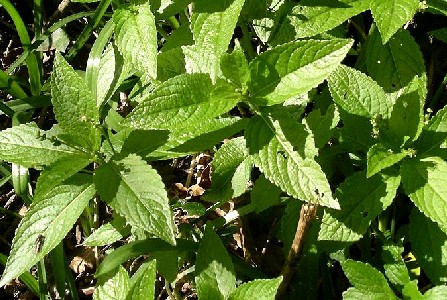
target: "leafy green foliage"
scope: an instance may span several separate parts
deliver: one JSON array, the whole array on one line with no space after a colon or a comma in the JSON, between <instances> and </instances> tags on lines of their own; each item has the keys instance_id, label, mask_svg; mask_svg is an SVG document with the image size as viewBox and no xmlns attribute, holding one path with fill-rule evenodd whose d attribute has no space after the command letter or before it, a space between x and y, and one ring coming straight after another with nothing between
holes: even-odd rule
<instances>
[{"instance_id":1,"label":"leafy green foliage","mask_svg":"<svg viewBox=\"0 0 447 300\"><path fill-rule=\"evenodd\" d=\"M130 280L130 288L126 298L126 300L137 300L150 298L150 299L154 298L155 293L154 284L156 277L156 261L152 260L144 263L139 267L137 271Z\"/></svg>"},{"instance_id":2,"label":"leafy green foliage","mask_svg":"<svg viewBox=\"0 0 447 300\"><path fill-rule=\"evenodd\" d=\"M181 47L185 55L186 69L188 73L205 73L209 74L213 84L220 75L220 59L223 53L226 52L240 12L245 0L220 1L210 2L206 0L199 0L194 3L193 12L191 20L191 25L194 41L194 45Z\"/></svg>"},{"instance_id":3,"label":"leafy green foliage","mask_svg":"<svg viewBox=\"0 0 447 300\"><path fill-rule=\"evenodd\" d=\"M163 239L172 244L175 244L174 233L174 228L172 214L168 204L168 200L164 186L158 174L138 156L132 154L124 158L103 165L97 169L95 176L95 185L100 195L113 208L120 214L124 216L131 225L149 232Z\"/></svg>"},{"instance_id":4,"label":"leafy green foliage","mask_svg":"<svg viewBox=\"0 0 447 300\"><path fill-rule=\"evenodd\" d=\"M230 110L236 103L240 101L239 97L232 86L225 82L219 80L214 86L207 74L183 74L168 80L160 85L145 99L137 106L127 118L126 123L133 128L146 129L169 129L174 126L182 124L183 126L190 125L195 122L196 118L202 117L211 118L216 117Z\"/></svg>"},{"instance_id":5,"label":"leafy green foliage","mask_svg":"<svg viewBox=\"0 0 447 300\"><path fill-rule=\"evenodd\" d=\"M151 79L155 79L157 75L157 33L155 25L155 19L151 11L149 3L134 5L116 11L113 16L113 21L115 24L115 29L116 43L119 50L125 61L131 65L136 70L143 74L143 80L147 81Z\"/></svg>"},{"instance_id":6,"label":"leafy green foliage","mask_svg":"<svg viewBox=\"0 0 447 300\"><path fill-rule=\"evenodd\" d=\"M98 286L93 295L93 299L97 300L126 299L129 290L130 282L129 284L130 278L126 271L123 267L119 267L116 271L112 276L108 278L104 277L98 284Z\"/></svg>"},{"instance_id":7,"label":"leafy green foliage","mask_svg":"<svg viewBox=\"0 0 447 300\"><path fill-rule=\"evenodd\" d=\"M195 280L197 285L197 293L200 298L209 299L226 299L235 288L236 280L234 274L233 265L230 258L218 236L210 225L207 225L205 231L204 236L200 244L197 255L195 275L196 276Z\"/></svg>"},{"instance_id":8,"label":"leafy green foliage","mask_svg":"<svg viewBox=\"0 0 447 300\"><path fill-rule=\"evenodd\" d=\"M98 111L96 107L96 102L82 78L76 73L60 54L57 53L54 64L54 70L52 74L51 94L56 118L60 127L64 132L64 139L93 151L99 149L100 137L98 128L99 124L99 120Z\"/></svg>"},{"instance_id":9,"label":"leafy green foliage","mask_svg":"<svg viewBox=\"0 0 447 300\"><path fill-rule=\"evenodd\" d=\"M403 159L407 156L406 152L393 153L392 149L387 149L381 144L376 144L370 148L367 154L367 177L370 177L376 174L382 170L394 165Z\"/></svg>"},{"instance_id":10,"label":"leafy green foliage","mask_svg":"<svg viewBox=\"0 0 447 300\"><path fill-rule=\"evenodd\" d=\"M394 92L408 85L416 75L420 77L421 86L420 91L425 90L425 84L426 80L425 75L426 71L423 58L418 45L408 31L402 30L397 31L389 41L382 45L381 36L377 30L372 30L368 37L368 41L366 51L366 64L369 75L387 92Z\"/></svg>"},{"instance_id":11,"label":"leafy green foliage","mask_svg":"<svg viewBox=\"0 0 447 300\"><path fill-rule=\"evenodd\" d=\"M383 43L386 43L402 25L411 19L418 9L419 1L415 0L407 0L403 1L399 0L387 0L383 1L377 0L373 0L371 6L371 11L373 15L378 28L382 36Z\"/></svg>"},{"instance_id":12,"label":"leafy green foliage","mask_svg":"<svg viewBox=\"0 0 447 300\"><path fill-rule=\"evenodd\" d=\"M444 175L447 170L447 163L439 158L435 157L431 157L420 160L410 160L402 164L402 179L403 185L410 198L419 209L432 220L438 223L441 229L447 233L447 224L446 220L447 206L446 200L447 202L445 179Z\"/></svg>"},{"instance_id":13,"label":"leafy green foliage","mask_svg":"<svg viewBox=\"0 0 447 300\"><path fill-rule=\"evenodd\" d=\"M29 211L21 221L18 228L13 242L13 246L4 272L0 281L0 285L4 285L30 268L58 245L71 228L90 200L94 195L94 188L91 176L83 176L79 175L54 188L49 192L36 199Z\"/></svg>"},{"instance_id":14,"label":"leafy green foliage","mask_svg":"<svg viewBox=\"0 0 447 300\"><path fill-rule=\"evenodd\" d=\"M410 218L409 237L414 245L413 250L418 259L419 263L426 273L429 278L436 284L445 284L447 281L447 272L445 267L447 263L447 244L446 233L439 228L434 222L428 219L421 213L417 209L413 209Z\"/></svg>"},{"instance_id":15,"label":"leafy green foliage","mask_svg":"<svg viewBox=\"0 0 447 300\"><path fill-rule=\"evenodd\" d=\"M305 93L323 81L338 65L345 56L352 44L352 41L345 39L334 39L332 40L311 40L294 42L285 44L263 53L250 62L249 67L251 74L251 79L248 84L248 87L254 103L261 105L271 105L283 102L291 98Z\"/></svg>"},{"instance_id":16,"label":"leafy green foliage","mask_svg":"<svg viewBox=\"0 0 447 300\"><path fill-rule=\"evenodd\" d=\"M300 199L334 208L339 208L338 204L332 197L331 191L325 175L318 164L304 153L306 145L302 143L309 134L301 124L286 118L277 120L270 116L253 118L248 125L246 132L247 145L257 167L259 167L268 179L292 196ZM295 145L301 148L294 149L294 145L287 139L286 134L281 128L294 127L299 130L303 140L298 139L300 145Z\"/></svg>"},{"instance_id":17,"label":"leafy green foliage","mask_svg":"<svg viewBox=\"0 0 447 300\"><path fill-rule=\"evenodd\" d=\"M387 117L391 113L392 101L388 95L383 90L380 86L369 77L361 72L345 66L341 66L334 72L333 72L328 80L331 93L336 104L345 111L351 114L373 118L379 116Z\"/></svg>"},{"instance_id":18,"label":"leafy green foliage","mask_svg":"<svg viewBox=\"0 0 447 300\"><path fill-rule=\"evenodd\" d=\"M248 283L245 283L240 286L234 291L230 295L228 299L231 300L239 300L248 299L256 297L258 299L267 300L271 300L275 299L276 292L282 279L283 278L279 278L267 280L254 280Z\"/></svg>"},{"instance_id":19,"label":"leafy green foliage","mask_svg":"<svg viewBox=\"0 0 447 300\"><path fill-rule=\"evenodd\" d=\"M236 138L223 145L215 155L212 168L213 170L213 179L211 192L207 196L206 198L214 201L223 201L237 197L244 193L246 191L252 167L251 159L248 156L248 150L246 149L245 140L242 138Z\"/></svg>"},{"instance_id":20,"label":"leafy green foliage","mask_svg":"<svg viewBox=\"0 0 447 300\"><path fill-rule=\"evenodd\" d=\"M379 298L384 299L397 299L392 290L389 286L384 276L378 270L374 269L371 265L352 260L345 260L347 261L341 262L343 269L350 282L354 287L349 288L346 292L343 293L343 299L359 299L360 296L364 299L375 299Z\"/></svg>"},{"instance_id":21,"label":"leafy green foliage","mask_svg":"<svg viewBox=\"0 0 447 300\"><path fill-rule=\"evenodd\" d=\"M63 144L55 138L51 137L47 138L47 133L39 129L33 124L24 124L22 125L13 127L9 129L2 131L0 135L1 140L0 145L0 157L5 160L16 163L20 165L39 169L46 165L49 165L63 159L67 159L75 157L83 157L88 160L93 158L91 156L75 148Z\"/></svg>"},{"instance_id":22,"label":"leafy green foliage","mask_svg":"<svg viewBox=\"0 0 447 300\"><path fill-rule=\"evenodd\" d=\"M287 16L286 21L280 24L281 26L278 33L278 41L274 40L277 43L281 42L284 36L291 39L311 37L332 29L341 24L350 18L368 9L370 1L358 0L348 0L338 1L334 4L329 1L305 0L296 5Z\"/></svg>"},{"instance_id":23,"label":"leafy green foliage","mask_svg":"<svg viewBox=\"0 0 447 300\"><path fill-rule=\"evenodd\" d=\"M363 171L354 174L346 179L338 188L335 195L340 204L340 210L326 210L324 214L318 240L324 240L345 242L359 240L366 232L371 221L375 218L385 209L391 204L400 183L400 176L386 175L376 175L367 179L365 172Z\"/></svg>"},{"instance_id":24,"label":"leafy green foliage","mask_svg":"<svg viewBox=\"0 0 447 300\"><path fill-rule=\"evenodd\" d=\"M4 241L12 242L9 258L0 253L5 266L0 287L17 277L26 279L27 285L41 299L58 297L45 289L54 283L59 294L77 300L80 289L64 267L67 257L77 256L65 239L76 237L76 249L92 253L91 247L98 247L93 299L142 299L160 297L208 299L365 299L446 299L447 183L447 130L445 97L445 53L440 46L445 34L441 24L447 16L446 1L380 0L262 0L207 1L203 0L117 1L105 0L71 7L88 10L55 21L45 19L45 8L34 2L31 30L10 1L0 1L0 5L12 19L21 42L24 51L6 71L0 71L2 127L0 143L0 187L9 206L0 208ZM77 41L67 44L67 38L78 35L66 23L90 16ZM59 53L42 65L39 51L61 46L69 51L65 57ZM8 46L1 61L4 66L16 50ZM30 207L23 217L12 211L23 204ZM64 44L52 43L62 31ZM25 62L29 72L15 70ZM29 277L38 274L39 288ZM51 75L43 68L52 63ZM17 197L8 196L12 186ZM53 269L44 269L50 259Z\"/></svg>"}]
</instances>

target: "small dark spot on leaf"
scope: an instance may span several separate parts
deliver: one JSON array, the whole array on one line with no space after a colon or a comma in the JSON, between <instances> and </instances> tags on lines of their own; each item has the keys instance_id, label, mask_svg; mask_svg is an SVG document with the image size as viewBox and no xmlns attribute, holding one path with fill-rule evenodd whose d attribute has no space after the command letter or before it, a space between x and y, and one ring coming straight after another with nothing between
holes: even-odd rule
<instances>
[{"instance_id":1,"label":"small dark spot on leaf","mask_svg":"<svg viewBox=\"0 0 447 300\"><path fill-rule=\"evenodd\" d=\"M287 155L286 155L285 151L278 151L279 156L280 155L285 159L287 159Z\"/></svg>"}]
</instances>

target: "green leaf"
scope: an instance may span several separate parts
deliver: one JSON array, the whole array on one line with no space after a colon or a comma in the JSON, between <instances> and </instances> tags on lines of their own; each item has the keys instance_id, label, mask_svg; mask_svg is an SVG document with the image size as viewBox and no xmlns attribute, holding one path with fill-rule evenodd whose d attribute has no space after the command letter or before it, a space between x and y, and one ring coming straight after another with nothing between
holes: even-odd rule
<instances>
[{"instance_id":1,"label":"green leaf","mask_svg":"<svg viewBox=\"0 0 447 300\"><path fill-rule=\"evenodd\" d=\"M111 161L101 166L96 170L95 179L95 185L100 195L115 211L121 215L133 226L144 230L172 244L175 244L173 218L165 188L161 178L153 168L135 154L131 154L123 159L115 161Z\"/></svg>"},{"instance_id":2,"label":"green leaf","mask_svg":"<svg viewBox=\"0 0 447 300\"><path fill-rule=\"evenodd\" d=\"M180 53L182 58L182 66L184 73L186 72L185 67L185 61L183 51L181 46L192 45L194 44L194 42L190 26L190 23L184 20L180 26L180 27L174 30L167 39L160 50L159 57L163 53L176 49L176 53Z\"/></svg>"},{"instance_id":3,"label":"green leaf","mask_svg":"<svg viewBox=\"0 0 447 300\"><path fill-rule=\"evenodd\" d=\"M151 255L152 258L156 259L158 267L157 270L161 276L162 276L169 282L174 282L176 279L179 272L179 266L178 266L181 254L177 251L158 251L156 252L152 252Z\"/></svg>"},{"instance_id":4,"label":"green leaf","mask_svg":"<svg viewBox=\"0 0 447 300\"><path fill-rule=\"evenodd\" d=\"M335 195L340 204L340 210L334 210L326 209L324 214L318 239L332 241L351 242L359 240L366 232L372 220L376 217L391 204L396 194L397 189L400 184L400 177L398 176L379 174L369 178L366 177L366 172L360 171L349 177L337 188Z\"/></svg>"},{"instance_id":5,"label":"green leaf","mask_svg":"<svg viewBox=\"0 0 447 300\"><path fill-rule=\"evenodd\" d=\"M219 80L215 85L211 84L209 76L205 74L183 74L168 80L157 86L153 92L130 113L126 119L125 124L131 127L139 129L172 129L176 126L185 126L195 124L200 120L208 119L216 117L230 110L240 101L240 96L229 83Z\"/></svg>"},{"instance_id":6,"label":"green leaf","mask_svg":"<svg viewBox=\"0 0 447 300\"><path fill-rule=\"evenodd\" d=\"M368 37L366 52L366 64L369 75L387 92L392 92L397 91L406 86L413 80L415 76L419 76L420 84L425 91L426 77L424 59L418 45L408 31L404 30L399 30L386 44L382 44L381 37L377 30L372 30Z\"/></svg>"},{"instance_id":7,"label":"green leaf","mask_svg":"<svg viewBox=\"0 0 447 300\"><path fill-rule=\"evenodd\" d=\"M306 141L309 134L301 123L294 122L290 119L284 118L273 119L272 115L265 115L262 117L253 117L248 124L246 131L246 137L249 153L253 156L255 164L269 180L291 196L301 200L320 204L324 206L335 208L339 208L337 201L332 198L332 193L329 184L325 175L318 164L313 158L315 154L314 147L310 146ZM310 151L313 154L305 154ZM294 128L294 132L289 129ZM294 133L294 137L290 134Z\"/></svg>"},{"instance_id":8,"label":"green leaf","mask_svg":"<svg viewBox=\"0 0 447 300\"><path fill-rule=\"evenodd\" d=\"M47 38L38 46L37 51L45 51L56 50L59 52L65 52L70 42L70 38L62 27L61 27L52 32L51 35Z\"/></svg>"},{"instance_id":9,"label":"green leaf","mask_svg":"<svg viewBox=\"0 0 447 300\"><path fill-rule=\"evenodd\" d=\"M168 139L168 131L150 130L135 130L131 128L125 128L116 134L109 136L112 143L115 151L120 153L120 156L126 156L132 153L144 157L148 155L159 147L165 144Z\"/></svg>"},{"instance_id":10,"label":"green leaf","mask_svg":"<svg viewBox=\"0 0 447 300\"><path fill-rule=\"evenodd\" d=\"M335 106L331 105L327 110L325 115L322 115L319 109L315 110L311 112L306 116L305 121L308 126L313 133L315 142L315 146L320 149L324 147L328 142L332 136L335 128L338 124L340 119L339 114Z\"/></svg>"},{"instance_id":11,"label":"green leaf","mask_svg":"<svg viewBox=\"0 0 447 300\"><path fill-rule=\"evenodd\" d=\"M81 146L91 150L98 150L100 145L99 116L95 100L89 89L84 81L78 74L65 60L59 53L56 53L51 81L51 93L54 113L60 127L64 133L73 136L72 141Z\"/></svg>"},{"instance_id":12,"label":"green leaf","mask_svg":"<svg viewBox=\"0 0 447 300\"><path fill-rule=\"evenodd\" d=\"M247 83L249 79L250 75L248 64L247 60L243 51L238 44L231 54L225 53L222 56L220 64L221 69L224 76L238 88L242 89L244 92L247 88Z\"/></svg>"},{"instance_id":13,"label":"green leaf","mask_svg":"<svg viewBox=\"0 0 447 300\"><path fill-rule=\"evenodd\" d=\"M280 103L291 98L305 93L315 87L328 77L331 72L335 70L352 46L352 41L345 39L335 39L331 40L309 40L293 42L278 46L261 54L251 61L249 65L251 77L248 86L250 92L251 100L257 104L262 105L271 105Z\"/></svg>"},{"instance_id":14,"label":"green leaf","mask_svg":"<svg viewBox=\"0 0 447 300\"><path fill-rule=\"evenodd\" d=\"M132 277L130 281L130 288L126 298L126 300L137 300L154 299L155 295L156 269L156 260L151 260L151 261L143 263L138 269Z\"/></svg>"},{"instance_id":15,"label":"green leaf","mask_svg":"<svg viewBox=\"0 0 447 300\"><path fill-rule=\"evenodd\" d=\"M83 244L89 246L102 246L109 245L113 243L122 238L123 238L123 235L110 223L106 223L106 224L101 225L95 232L86 238Z\"/></svg>"},{"instance_id":16,"label":"green leaf","mask_svg":"<svg viewBox=\"0 0 447 300\"><path fill-rule=\"evenodd\" d=\"M20 165L29 168L35 168L39 169L44 166L49 165L63 159L70 159L76 157L84 157L87 161L94 158L74 148L67 146L52 138L47 138L47 132L41 130L34 124L29 124L23 124L4 130L0 132L0 159Z\"/></svg>"},{"instance_id":17,"label":"green leaf","mask_svg":"<svg viewBox=\"0 0 447 300\"><path fill-rule=\"evenodd\" d=\"M112 271L123 263L133 258L143 255L149 254L153 252L167 251L188 252L196 252L198 247L198 243L183 239L176 239L176 245L174 246L158 238L150 238L152 239L141 240L129 243L114 250L109 254L105 258L98 268L95 276L100 277L105 275Z\"/></svg>"},{"instance_id":18,"label":"green leaf","mask_svg":"<svg viewBox=\"0 0 447 300\"><path fill-rule=\"evenodd\" d=\"M150 9L149 1L147 3L139 5L132 5L126 8L116 10L113 16L113 20L116 25L115 30L115 42L125 61L130 64L133 68L142 73L142 80L146 82L151 79L155 79L157 75L157 32L155 24L155 18Z\"/></svg>"},{"instance_id":19,"label":"green leaf","mask_svg":"<svg viewBox=\"0 0 447 300\"><path fill-rule=\"evenodd\" d=\"M343 270L349 281L354 287L349 289L343 293L343 299L397 299L397 298L392 290L389 286L383 274L381 273L370 265L362 262L347 259L341 263Z\"/></svg>"},{"instance_id":20,"label":"green leaf","mask_svg":"<svg viewBox=\"0 0 447 300\"><path fill-rule=\"evenodd\" d=\"M78 172L88 165L92 160L86 157L80 156L77 156L66 159L62 159L52 164L47 167L41 172L36 184L36 189L34 193L36 199L40 198L64 181Z\"/></svg>"},{"instance_id":21,"label":"green leaf","mask_svg":"<svg viewBox=\"0 0 447 300\"><path fill-rule=\"evenodd\" d=\"M424 123L424 117L423 113L424 99L421 99L419 93L418 78L416 77L409 85L397 93L403 92L402 93L395 102L391 116L388 121L388 128L384 131L390 135L392 144L400 147L411 142L418 137L422 130Z\"/></svg>"},{"instance_id":22,"label":"green leaf","mask_svg":"<svg viewBox=\"0 0 447 300\"><path fill-rule=\"evenodd\" d=\"M424 299L429 300L434 300L443 299L447 297L447 286L443 285L439 286L436 286L430 289L426 292L424 294Z\"/></svg>"},{"instance_id":23,"label":"green leaf","mask_svg":"<svg viewBox=\"0 0 447 300\"><path fill-rule=\"evenodd\" d=\"M97 94L96 92L97 97L96 101L98 107L111 98L118 88L119 86L129 74L130 72L128 65L125 63L123 58L114 43L109 43L102 56L99 64L99 68L97 81L96 86Z\"/></svg>"},{"instance_id":24,"label":"green leaf","mask_svg":"<svg viewBox=\"0 0 447 300\"><path fill-rule=\"evenodd\" d=\"M359 71L349 67L341 65L331 75L328 80L329 88L335 103L348 113L361 116L370 117L382 116L385 117L389 116L393 104L391 99L378 84L365 74Z\"/></svg>"},{"instance_id":25,"label":"green leaf","mask_svg":"<svg viewBox=\"0 0 447 300\"><path fill-rule=\"evenodd\" d=\"M419 160L415 159L405 161L401 167L402 180L405 191L418 208L422 212L433 221L437 223L443 231L447 233L447 176L447 162L437 157L430 157Z\"/></svg>"},{"instance_id":26,"label":"green leaf","mask_svg":"<svg viewBox=\"0 0 447 300\"><path fill-rule=\"evenodd\" d=\"M425 154L437 149L447 138L447 106L438 111L436 115L431 119L427 125L423 127L422 131L419 138L416 142L417 148L419 154Z\"/></svg>"},{"instance_id":27,"label":"green leaf","mask_svg":"<svg viewBox=\"0 0 447 300\"><path fill-rule=\"evenodd\" d=\"M174 15L185 8L191 1L192 0L161 0L160 6L157 11L164 18Z\"/></svg>"},{"instance_id":28,"label":"green leaf","mask_svg":"<svg viewBox=\"0 0 447 300\"><path fill-rule=\"evenodd\" d=\"M102 246L109 245L130 234L130 227L126 225L126 220L118 215L114 214L112 221L108 223L102 225L91 234L84 240L83 245L90 246Z\"/></svg>"},{"instance_id":29,"label":"green leaf","mask_svg":"<svg viewBox=\"0 0 447 300\"><path fill-rule=\"evenodd\" d=\"M191 26L195 43L193 46L182 46L185 55L186 69L188 73L205 73L209 74L213 83L215 83L220 74L220 59L223 53L227 51L229 43L231 39L241 10L245 0L218 1L196 0L194 3Z\"/></svg>"},{"instance_id":30,"label":"green leaf","mask_svg":"<svg viewBox=\"0 0 447 300\"><path fill-rule=\"evenodd\" d=\"M390 149L388 149L381 144L376 144L370 148L367 153L367 176L368 178L376 174L382 170L394 165L406 157L409 154L405 151L395 153Z\"/></svg>"},{"instance_id":31,"label":"green leaf","mask_svg":"<svg viewBox=\"0 0 447 300\"><path fill-rule=\"evenodd\" d=\"M377 140L374 135L375 131L372 124L371 120L367 117L351 114L346 112L342 109L339 108L340 116L343 123L343 127L339 131L340 135L340 140L343 147L350 152L357 150L361 150L366 153L373 145L377 143Z\"/></svg>"},{"instance_id":32,"label":"green leaf","mask_svg":"<svg viewBox=\"0 0 447 300\"><path fill-rule=\"evenodd\" d=\"M402 254L404 250L403 246L399 246L390 244L387 244L382 247L382 251L381 255L384 262L384 266L385 274L391 283L397 286L398 289L400 290L407 284L411 282L407 267L402 258Z\"/></svg>"},{"instance_id":33,"label":"green leaf","mask_svg":"<svg viewBox=\"0 0 447 300\"><path fill-rule=\"evenodd\" d=\"M371 4L371 11L374 17L375 22L382 36L382 40L384 44L407 22L412 18L417 11L419 4L419 0L373 0Z\"/></svg>"},{"instance_id":34,"label":"green leaf","mask_svg":"<svg viewBox=\"0 0 447 300\"><path fill-rule=\"evenodd\" d=\"M211 148L223 140L232 136L236 133L244 129L249 119L242 119L235 117L230 118L219 118L204 120L196 124L183 126L178 126L170 131L168 141L148 156L149 159L166 159L184 156L206 150Z\"/></svg>"},{"instance_id":35,"label":"green leaf","mask_svg":"<svg viewBox=\"0 0 447 300\"><path fill-rule=\"evenodd\" d=\"M4 285L28 270L59 244L64 237L69 232L89 201L95 195L95 190L90 176L82 175L78 175L70 179L64 183L54 188L40 199L36 198L30 208L21 221L16 231L13 241L13 245L4 272L0 281L0 286Z\"/></svg>"},{"instance_id":36,"label":"green leaf","mask_svg":"<svg viewBox=\"0 0 447 300\"><path fill-rule=\"evenodd\" d=\"M423 295L421 293L418 288L417 280L414 280L407 283L402 290L402 293L403 299L424 299Z\"/></svg>"},{"instance_id":37,"label":"green leaf","mask_svg":"<svg viewBox=\"0 0 447 300\"><path fill-rule=\"evenodd\" d=\"M421 213L417 209L413 209L412 213L410 214L409 237L411 244L411 248L419 264L433 284L447 284L447 234L440 229L439 226Z\"/></svg>"},{"instance_id":38,"label":"green leaf","mask_svg":"<svg viewBox=\"0 0 447 300\"><path fill-rule=\"evenodd\" d=\"M231 140L223 145L215 154L212 164L212 184L210 192L206 194L205 199L210 200L214 202L223 201L225 202L241 195L247 190L247 185L250 178L252 166L251 160L248 156L248 151L246 147L246 143L244 137L239 137Z\"/></svg>"},{"instance_id":39,"label":"green leaf","mask_svg":"<svg viewBox=\"0 0 447 300\"><path fill-rule=\"evenodd\" d=\"M282 193L281 189L274 185L262 175L261 175L256 181L254 186L250 195L251 199L251 203L255 206L256 213L259 213L268 208L275 205L279 204L280 200L280 194Z\"/></svg>"},{"instance_id":40,"label":"green leaf","mask_svg":"<svg viewBox=\"0 0 447 300\"><path fill-rule=\"evenodd\" d=\"M234 273L233 265L231 259L218 235L215 233L213 228L209 223L206 227L205 232L197 253L195 272L195 279L197 294L200 299L227 299L230 294L235 290L236 280Z\"/></svg>"},{"instance_id":41,"label":"green leaf","mask_svg":"<svg viewBox=\"0 0 447 300\"><path fill-rule=\"evenodd\" d=\"M130 281L129 276L124 268L120 266L112 276L107 278L105 277L99 278L99 279L94 291L93 298L95 300L108 300L125 299L128 294L130 286Z\"/></svg>"},{"instance_id":42,"label":"green leaf","mask_svg":"<svg viewBox=\"0 0 447 300\"><path fill-rule=\"evenodd\" d=\"M276 295L277 290L282 280L282 276L274 279L259 279L248 282L241 285L234 291L229 296L228 300L245 300L249 299L266 300L274 300Z\"/></svg>"},{"instance_id":43,"label":"green leaf","mask_svg":"<svg viewBox=\"0 0 447 300\"><path fill-rule=\"evenodd\" d=\"M437 39L447 44L447 28L441 28L439 29L430 31L429 33Z\"/></svg>"},{"instance_id":44,"label":"green leaf","mask_svg":"<svg viewBox=\"0 0 447 300\"><path fill-rule=\"evenodd\" d=\"M180 47L174 48L166 51L159 54L157 58L158 70L157 76L158 80L162 81L162 82L186 72L185 67L185 60L184 55Z\"/></svg>"},{"instance_id":45,"label":"green leaf","mask_svg":"<svg viewBox=\"0 0 447 300\"><path fill-rule=\"evenodd\" d=\"M296 39L314 36L332 29L341 24L350 18L361 13L369 9L370 1L366 0L341 0L335 2L331 0L303 0L293 8L281 25L276 37L272 42L276 45L284 42L284 37L292 37Z\"/></svg>"}]
</instances>

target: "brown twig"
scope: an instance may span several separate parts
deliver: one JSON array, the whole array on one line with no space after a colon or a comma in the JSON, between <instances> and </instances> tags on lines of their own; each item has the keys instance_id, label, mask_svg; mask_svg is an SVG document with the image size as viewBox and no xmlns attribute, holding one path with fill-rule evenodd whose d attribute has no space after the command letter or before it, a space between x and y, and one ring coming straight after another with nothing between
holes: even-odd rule
<instances>
[{"instance_id":1,"label":"brown twig","mask_svg":"<svg viewBox=\"0 0 447 300\"><path fill-rule=\"evenodd\" d=\"M281 272L283 279L279 288L275 299L279 299L286 291L295 273L297 263L301 254L306 236L312 222L315 219L318 206L317 204L306 203L302 205L298 224L294 239L286 261Z\"/></svg>"},{"instance_id":2,"label":"brown twig","mask_svg":"<svg viewBox=\"0 0 447 300\"><path fill-rule=\"evenodd\" d=\"M63 14L65 10L68 6L70 4L70 0L62 0L58 6L57 10L52 14L48 21L49 24L56 20Z\"/></svg>"}]
</instances>

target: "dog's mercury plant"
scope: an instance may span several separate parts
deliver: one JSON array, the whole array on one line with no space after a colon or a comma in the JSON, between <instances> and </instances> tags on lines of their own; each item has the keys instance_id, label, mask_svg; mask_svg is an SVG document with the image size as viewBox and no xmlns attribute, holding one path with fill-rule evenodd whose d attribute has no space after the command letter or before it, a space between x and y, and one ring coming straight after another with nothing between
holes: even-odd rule
<instances>
[{"instance_id":1,"label":"dog's mercury plant","mask_svg":"<svg viewBox=\"0 0 447 300\"><path fill-rule=\"evenodd\" d=\"M56 52L49 87L56 123L50 130L43 130L29 120L0 132L0 158L21 168L40 170L28 210L18 226L0 283L1 287L25 273L58 247L82 214L92 214L91 203L103 202L113 210L113 220L96 229L84 243L93 246L110 245L121 238L131 236L131 242L109 253L98 267L94 299L152 299L156 296L154 286L157 272L166 279L171 298L180 299L168 283L176 283L183 264L188 266L193 289L199 299L270 299L303 296L318 298L318 284L328 284L321 261L338 262L351 285L343 294L343 298L440 299L447 297L447 167L445 147L447 136L447 109L435 105L433 115L427 119L423 112L427 105L427 73L420 47L406 28L420 8L445 15L441 1L428 1L423 5L417 0L354 0L322 1L248 0L212 1L164 0L158 1L114 1L92 48L85 72L76 72L60 52ZM250 202L220 219L207 221L206 210L198 212L200 219L188 235L183 232L174 217L174 204L153 162L187 156L214 148L212 185L201 198L217 206L247 194ZM254 263L238 261L225 246L221 228L248 213L264 213L273 206L283 207L278 223L279 233L272 233L283 242L285 258L284 269L266 277ZM415 277L401 257L411 252L433 286L422 294ZM372 260L350 254L349 246L363 242L361 251L370 251L363 241L374 237L381 249ZM139 78L129 95L130 113L117 114L117 95L130 79ZM121 264L142 254L149 254L148 259L131 275ZM393 217L401 205L407 207L407 226L397 233ZM369 33L358 23L362 15L373 15ZM348 37L346 24L360 32L361 39Z\"/></svg>"}]
</instances>

